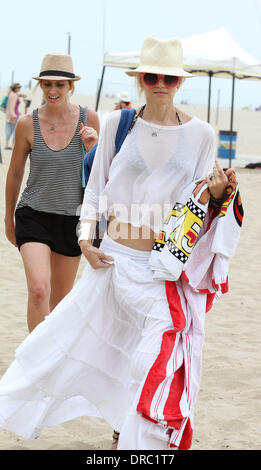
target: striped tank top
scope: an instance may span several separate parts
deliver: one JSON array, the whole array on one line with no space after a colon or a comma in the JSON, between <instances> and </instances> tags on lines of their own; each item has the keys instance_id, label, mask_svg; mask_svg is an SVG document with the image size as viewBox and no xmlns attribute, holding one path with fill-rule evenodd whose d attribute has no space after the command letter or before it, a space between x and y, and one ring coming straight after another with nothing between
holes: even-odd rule
<instances>
[{"instance_id":1,"label":"striped tank top","mask_svg":"<svg viewBox=\"0 0 261 470\"><path fill-rule=\"evenodd\" d=\"M33 111L33 121L34 135L33 146L30 153L30 168L28 180L16 209L27 206L36 210L51 213L67 215L79 215L82 202L83 193L82 184L82 169L83 159L82 142L78 133L80 129L80 122L87 123L87 108L80 107L80 113L77 127L72 139L66 148L55 151L50 149L45 142L41 133L38 117L38 109Z\"/></svg>"}]
</instances>

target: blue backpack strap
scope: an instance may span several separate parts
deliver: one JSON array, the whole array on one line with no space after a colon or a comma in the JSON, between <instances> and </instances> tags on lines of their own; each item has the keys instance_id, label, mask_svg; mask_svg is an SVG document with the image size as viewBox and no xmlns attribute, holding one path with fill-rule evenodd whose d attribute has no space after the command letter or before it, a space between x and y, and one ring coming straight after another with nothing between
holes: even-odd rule
<instances>
[{"instance_id":1,"label":"blue backpack strap","mask_svg":"<svg viewBox=\"0 0 261 470\"><path fill-rule=\"evenodd\" d=\"M129 109L121 109L121 116L115 139L115 150L116 148L115 154L118 153L126 137L135 115L136 111L135 109L127 110ZM91 149L91 151L86 153L84 157L84 165L83 165L85 181L85 185L87 184L90 174L95 155L97 144Z\"/></svg>"},{"instance_id":2,"label":"blue backpack strap","mask_svg":"<svg viewBox=\"0 0 261 470\"><path fill-rule=\"evenodd\" d=\"M91 150L85 154L84 158L83 165L85 179L85 183L84 187L87 184L90 174L92 166L94 160L95 154L97 148L97 144L95 144Z\"/></svg>"},{"instance_id":3,"label":"blue backpack strap","mask_svg":"<svg viewBox=\"0 0 261 470\"><path fill-rule=\"evenodd\" d=\"M126 109L122 109L121 112L121 116L116 136L115 141L116 154L118 153L126 137L131 124L134 118L136 111L135 109L129 109L131 110Z\"/></svg>"}]
</instances>

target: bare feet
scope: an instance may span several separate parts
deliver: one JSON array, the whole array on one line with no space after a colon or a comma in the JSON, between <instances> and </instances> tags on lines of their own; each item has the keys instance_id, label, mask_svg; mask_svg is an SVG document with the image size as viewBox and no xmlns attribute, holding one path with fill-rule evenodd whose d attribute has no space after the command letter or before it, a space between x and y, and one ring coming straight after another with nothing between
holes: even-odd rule
<instances>
[{"instance_id":1,"label":"bare feet","mask_svg":"<svg viewBox=\"0 0 261 470\"><path fill-rule=\"evenodd\" d=\"M120 433L114 430L113 434L113 438L111 450L117 450L119 437Z\"/></svg>"}]
</instances>

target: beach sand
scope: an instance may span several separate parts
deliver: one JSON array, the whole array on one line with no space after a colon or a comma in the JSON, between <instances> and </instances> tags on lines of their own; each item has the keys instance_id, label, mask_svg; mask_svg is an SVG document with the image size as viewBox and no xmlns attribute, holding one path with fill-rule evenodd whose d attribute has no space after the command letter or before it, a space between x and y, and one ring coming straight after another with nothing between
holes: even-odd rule
<instances>
[{"instance_id":1,"label":"beach sand","mask_svg":"<svg viewBox=\"0 0 261 470\"><path fill-rule=\"evenodd\" d=\"M219 301L206 316L206 334L203 355L203 367L201 384L195 411L194 436L192 450L240 449L247 450L260 449L261 441L260 416L260 370L261 366L260 343L260 291L261 281L260 258L260 235L261 223L257 207L260 202L261 171L238 168L237 173L243 200L245 214L241 237L236 255L231 259L230 276L230 292ZM14 358L14 350L27 335L26 314L27 292L23 266L18 250L7 241L4 234L4 189L11 153L4 150L4 114L0 112L0 134L3 162L0 166L0 341L0 377ZM52 428L45 428L39 438L32 441L21 438L11 433L0 430L0 450L55 450L105 450L110 448L111 438L111 429L103 420L83 417ZM261 114L248 111L238 111L236 119L238 132L242 134L240 142L240 151L250 159L261 161ZM94 106L94 98L75 96L73 101ZM202 107L193 107L196 115L205 119L206 109ZM78 274L79 278L86 262L82 257ZM258 121L252 129L250 122L255 116ZM229 110L222 110L229 123ZM240 166L236 159L234 166ZM24 184L28 169L27 164Z\"/></svg>"}]
</instances>

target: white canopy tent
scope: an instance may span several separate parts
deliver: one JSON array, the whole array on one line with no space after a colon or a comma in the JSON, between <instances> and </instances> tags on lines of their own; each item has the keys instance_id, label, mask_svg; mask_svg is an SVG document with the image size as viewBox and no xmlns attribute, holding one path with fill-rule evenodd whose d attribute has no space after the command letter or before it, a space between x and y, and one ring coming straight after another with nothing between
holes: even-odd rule
<instances>
[{"instance_id":1,"label":"white canopy tent","mask_svg":"<svg viewBox=\"0 0 261 470\"><path fill-rule=\"evenodd\" d=\"M215 30L195 36L189 37L182 40L183 52L183 61L185 70L196 75L209 77L208 104L208 122L210 121L211 89L212 77L216 76L220 78L232 78L231 120L230 131L230 167L231 165L233 125L234 105L235 79L249 79L254 80L261 79L261 63L247 54L230 35L225 28L220 28ZM126 69L138 67L139 61L140 53L135 51L133 52L109 52L104 55L103 69L96 101L96 110L98 109L101 91L106 67L117 67Z\"/></svg>"}]
</instances>

